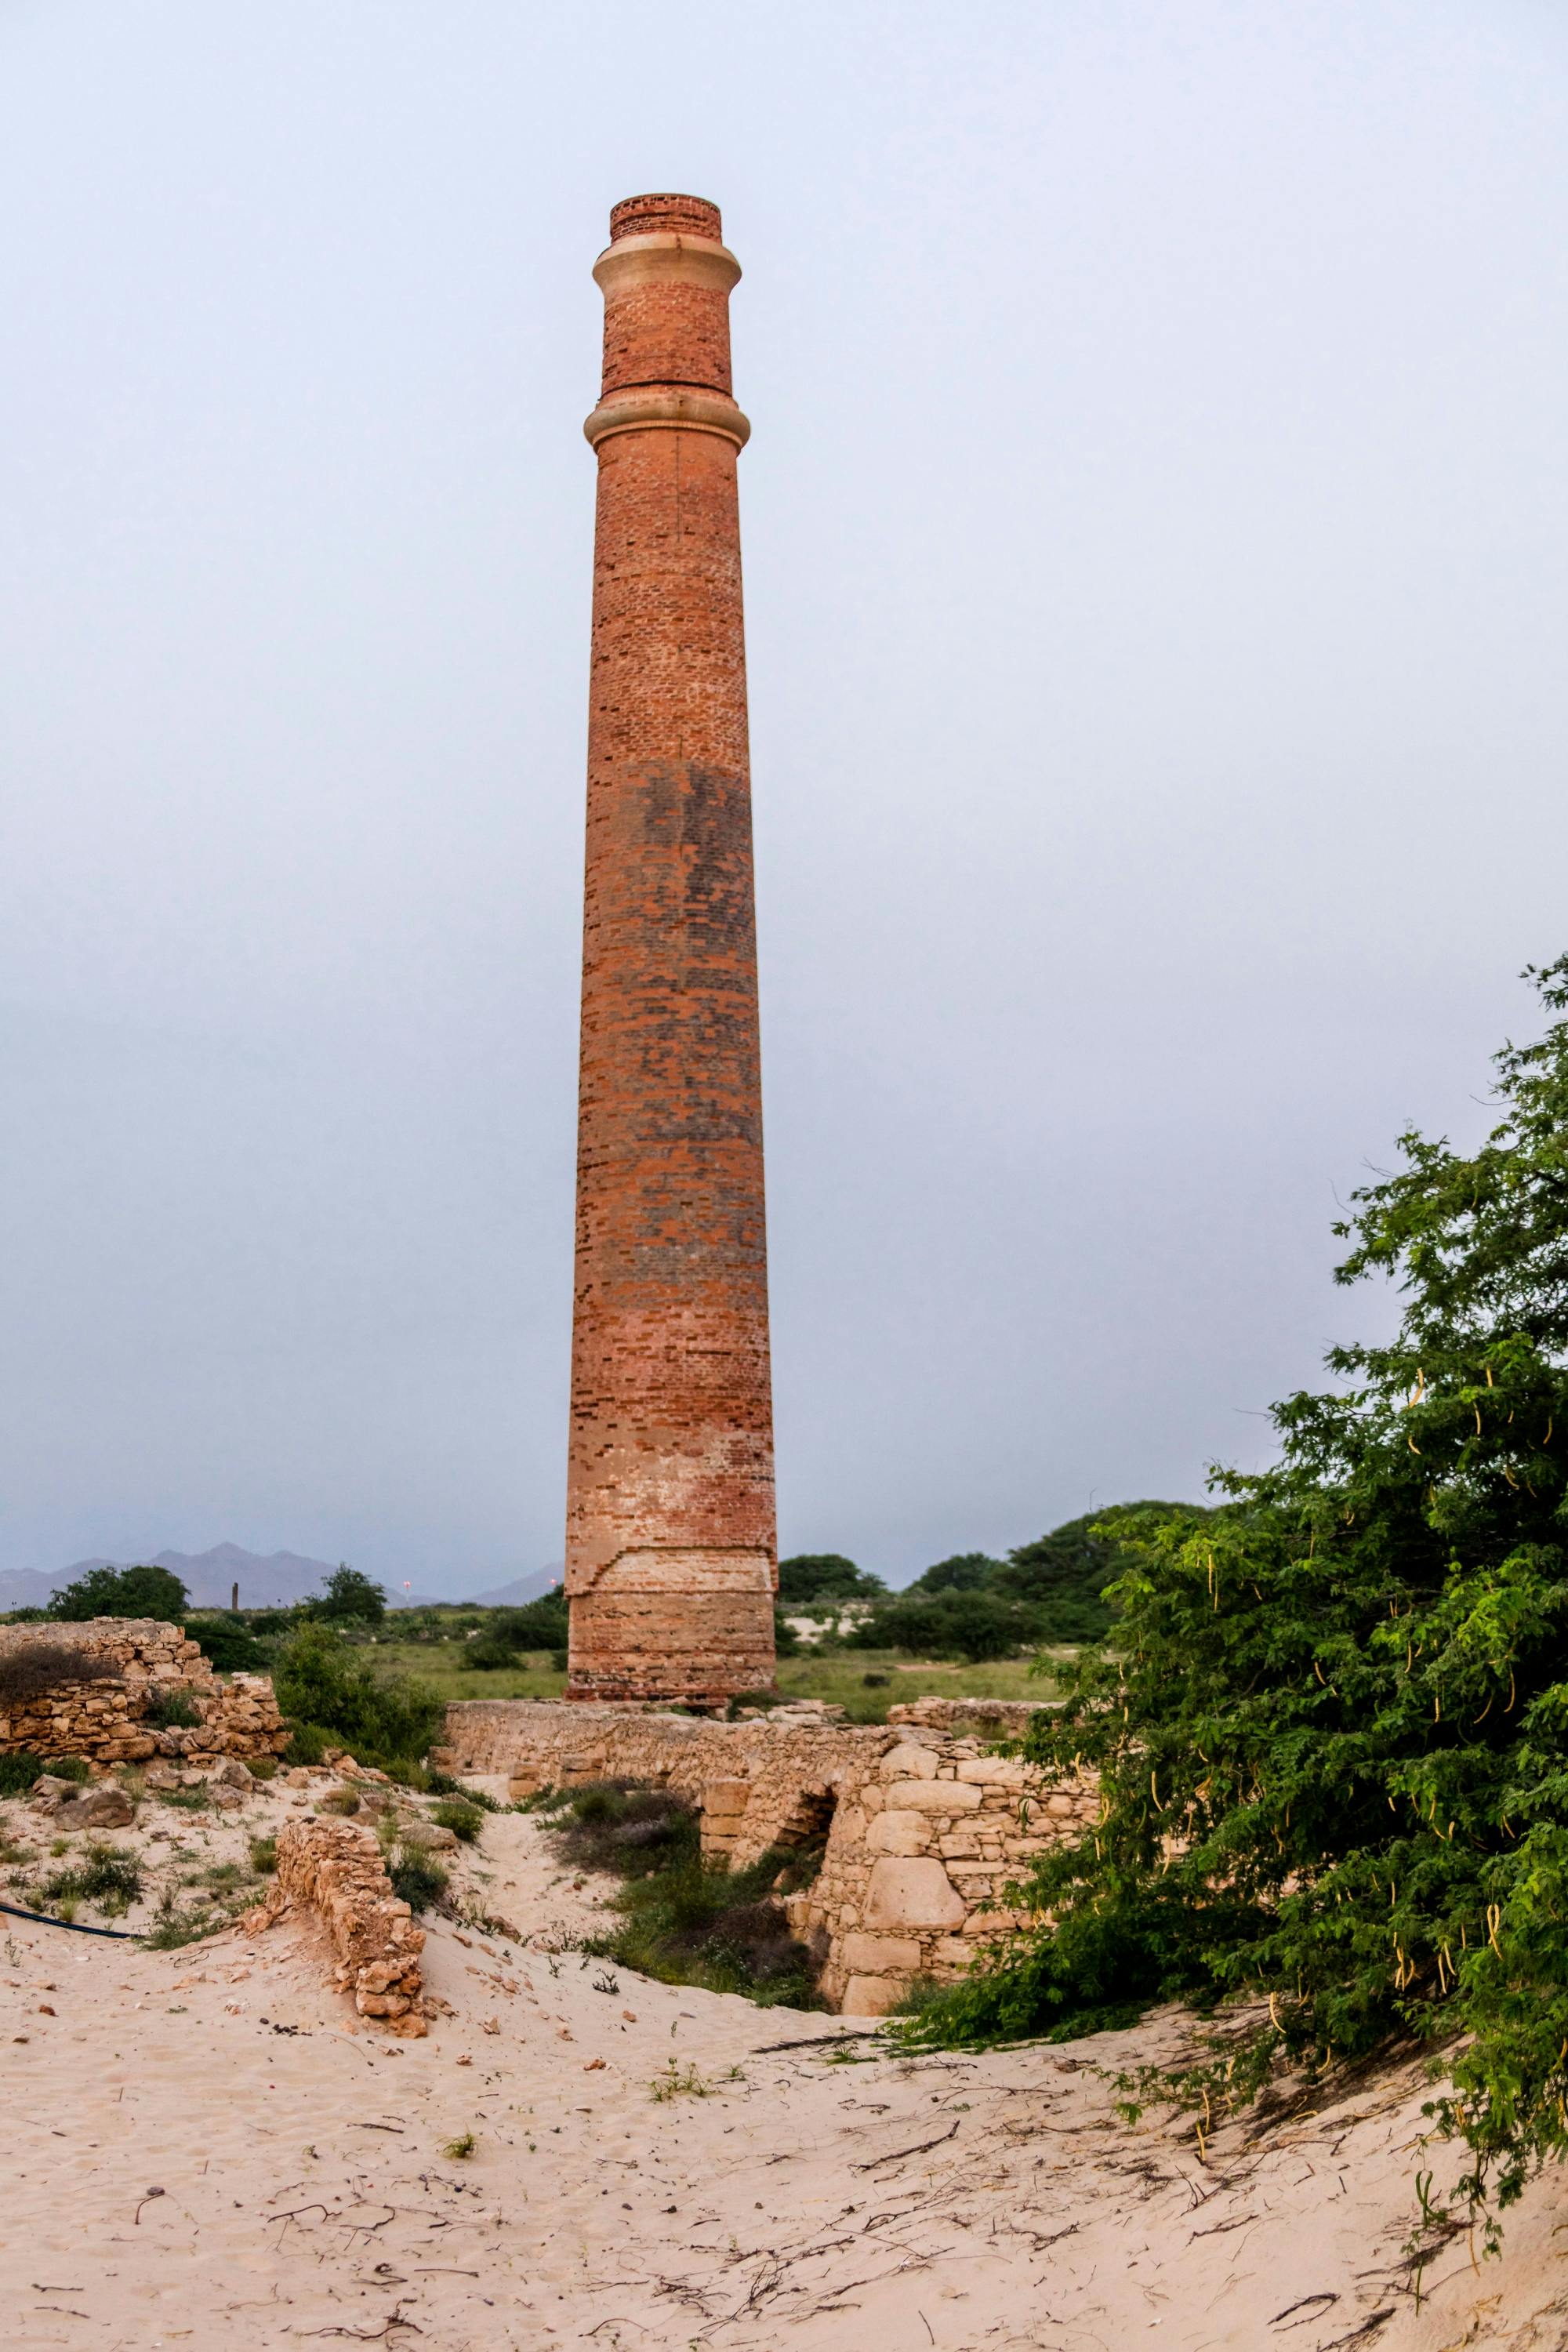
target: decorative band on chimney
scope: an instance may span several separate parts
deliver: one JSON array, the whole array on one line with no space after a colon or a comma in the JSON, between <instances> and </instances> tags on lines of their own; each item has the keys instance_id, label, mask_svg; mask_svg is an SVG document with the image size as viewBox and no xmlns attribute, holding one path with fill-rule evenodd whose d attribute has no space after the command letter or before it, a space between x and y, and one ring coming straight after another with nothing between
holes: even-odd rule
<instances>
[{"instance_id":1,"label":"decorative band on chimney","mask_svg":"<svg viewBox=\"0 0 1568 2352\"><path fill-rule=\"evenodd\" d=\"M584 433L594 448L610 436L655 426L717 435L741 450L750 437L751 423L734 402L726 395L665 385L623 390L599 404L584 421Z\"/></svg>"}]
</instances>

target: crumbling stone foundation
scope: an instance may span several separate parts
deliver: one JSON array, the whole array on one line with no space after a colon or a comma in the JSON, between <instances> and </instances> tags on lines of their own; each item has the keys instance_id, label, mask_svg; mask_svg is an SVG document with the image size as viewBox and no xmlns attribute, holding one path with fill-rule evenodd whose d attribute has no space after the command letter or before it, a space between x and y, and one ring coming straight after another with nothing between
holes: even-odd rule
<instances>
[{"instance_id":1,"label":"crumbling stone foundation","mask_svg":"<svg viewBox=\"0 0 1568 2352\"><path fill-rule=\"evenodd\" d=\"M795 1846L826 1831L823 1864L814 1885L784 1903L792 1928L816 1954L822 1992L845 2015L879 2015L894 2007L915 1977L954 1981L986 1947L1030 1925L1030 1913L1009 1906L1008 1892L1051 1842L1079 1834L1098 1811L1098 1792L1088 1776L1052 1785L1032 1766L991 1753L975 1735L905 1720L865 1727L833 1720L824 1709L795 1706L731 1724L629 1708L521 1701L469 1701L451 1706L437 1761L452 1772L506 1773L514 1796L607 1778L670 1788L701 1808L703 1853L742 1868L774 1848Z\"/></svg>"},{"instance_id":2,"label":"crumbling stone foundation","mask_svg":"<svg viewBox=\"0 0 1568 2352\"><path fill-rule=\"evenodd\" d=\"M427 2031L422 2005L423 1980L419 1959L425 1942L425 1931L414 1923L410 1906L395 1895L374 1832L353 1822L318 1818L287 1823L278 1835L276 1873L266 1904L243 1922L247 1934L261 1933L291 1908L314 1911L324 1924L338 1957L331 1981L337 1990L353 1993L356 2011L401 2038L423 2037Z\"/></svg>"},{"instance_id":3,"label":"crumbling stone foundation","mask_svg":"<svg viewBox=\"0 0 1568 2352\"><path fill-rule=\"evenodd\" d=\"M199 1648L178 1626L150 1620L97 1619L77 1623L43 1622L0 1627L0 1665L34 1649L65 1649L82 1653L111 1672L107 1678L66 1682L33 1696L0 1701L0 1753L31 1752L44 1758L80 1756L97 1771L121 1762L175 1757L195 1768L227 1756L255 1758L279 1754L289 1743L268 1677L238 1674L221 1683ZM201 1719L195 1726L158 1728L145 1721L149 1709L176 1693L184 1693Z\"/></svg>"}]
</instances>

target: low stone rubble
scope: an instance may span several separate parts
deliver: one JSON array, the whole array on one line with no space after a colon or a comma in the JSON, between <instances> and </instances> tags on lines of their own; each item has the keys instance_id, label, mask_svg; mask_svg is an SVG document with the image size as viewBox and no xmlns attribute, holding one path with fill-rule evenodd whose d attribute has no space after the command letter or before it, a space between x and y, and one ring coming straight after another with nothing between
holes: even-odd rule
<instances>
[{"instance_id":1,"label":"low stone rubble","mask_svg":"<svg viewBox=\"0 0 1568 2352\"><path fill-rule=\"evenodd\" d=\"M27 1752L45 1758L79 1756L100 1773L119 1763L174 1757L195 1766L228 1757L263 1757L281 1753L289 1739L268 1677L239 1674L221 1682L196 1643L187 1640L180 1627L152 1620L97 1619L79 1623L32 1623L0 1627L0 1664L32 1649L77 1651L110 1675L79 1682L65 1681L42 1693L0 1702L0 1754ZM179 1693L201 1719L195 1726L159 1727L146 1720L149 1711Z\"/></svg>"},{"instance_id":2,"label":"low stone rubble","mask_svg":"<svg viewBox=\"0 0 1568 2352\"><path fill-rule=\"evenodd\" d=\"M244 1920L246 1933L259 1934L291 1909L314 1911L323 1922L338 1958L331 1979L337 1990L353 1992L357 2011L401 2038L423 2037L427 2032L419 1956L425 1945L425 1931L415 1923L409 1905L394 1895L375 1835L348 1820L314 1818L285 1823L277 1837L277 1870L265 1905Z\"/></svg>"}]
</instances>

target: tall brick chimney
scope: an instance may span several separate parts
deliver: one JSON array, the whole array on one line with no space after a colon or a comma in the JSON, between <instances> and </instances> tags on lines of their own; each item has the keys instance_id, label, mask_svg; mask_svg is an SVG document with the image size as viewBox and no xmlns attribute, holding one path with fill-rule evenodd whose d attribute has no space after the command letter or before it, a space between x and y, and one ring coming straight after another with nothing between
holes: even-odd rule
<instances>
[{"instance_id":1,"label":"tall brick chimney","mask_svg":"<svg viewBox=\"0 0 1568 2352\"><path fill-rule=\"evenodd\" d=\"M574 1311L565 1587L571 1613L569 1697L678 1699L708 1706L773 1682L776 1559L749 763L736 465L751 428L731 396L728 304L741 268L722 242L719 208L690 196L650 194L616 205L595 273L605 300L603 396L584 428L598 459L588 779Z\"/></svg>"}]
</instances>

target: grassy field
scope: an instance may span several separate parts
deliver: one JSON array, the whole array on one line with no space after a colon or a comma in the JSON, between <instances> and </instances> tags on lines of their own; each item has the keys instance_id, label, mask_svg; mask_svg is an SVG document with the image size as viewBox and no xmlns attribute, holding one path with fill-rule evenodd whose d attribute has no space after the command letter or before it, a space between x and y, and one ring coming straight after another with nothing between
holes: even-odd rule
<instances>
[{"instance_id":1,"label":"grassy field","mask_svg":"<svg viewBox=\"0 0 1568 2352\"><path fill-rule=\"evenodd\" d=\"M888 1706L925 1696L1047 1699L1055 1694L1050 1679L1031 1676L1026 1658L972 1666L913 1663L894 1654L858 1651L779 1661L777 1686L787 1696L811 1696L845 1705L851 1721L885 1721ZM460 1643L397 1643L382 1639L367 1654L382 1671L407 1673L428 1684L444 1699L560 1698L566 1676L553 1669L549 1653L532 1654L524 1669L466 1670ZM867 1675L886 1677L885 1682L868 1685Z\"/></svg>"}]
</instances>

